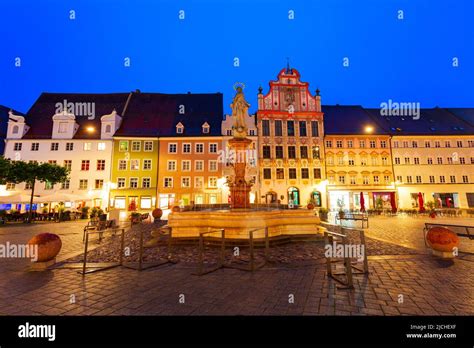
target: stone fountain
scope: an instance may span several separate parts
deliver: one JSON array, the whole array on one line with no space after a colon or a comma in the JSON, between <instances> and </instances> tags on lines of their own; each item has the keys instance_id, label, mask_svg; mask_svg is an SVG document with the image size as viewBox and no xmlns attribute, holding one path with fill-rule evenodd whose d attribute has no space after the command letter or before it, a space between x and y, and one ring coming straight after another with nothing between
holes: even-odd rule
<instances>
[{"instance_id":1,"label":"stone fountain","mask_svg":"<svg viewBox=\"0 0 474 348\"><path fill-rule=\"evenodd\" d=\"M249 200L250 192L252 184L246 180L245 176L248 156L248 150L252 140L247 138L247 129L245 120L248 116L248 110L250 106L245 99L242 86L237 86L236 94L231 105L233 122L233 138L228 142L235 155L234 164L234 176L226 182L229 187L231 199L231 210L191 211L174 211L168 215L168 224L172 229L173 238L186 237L198 237L200 233L218 229L225 229L226 238L233 239L249 239L249 231L257 229L262 233L264 228L268 226L269 238L284 235L313 235L319 233L320 220L312 210L300 209L282 209L262 210L252 209Z\"/></svg>"}]
</instances>

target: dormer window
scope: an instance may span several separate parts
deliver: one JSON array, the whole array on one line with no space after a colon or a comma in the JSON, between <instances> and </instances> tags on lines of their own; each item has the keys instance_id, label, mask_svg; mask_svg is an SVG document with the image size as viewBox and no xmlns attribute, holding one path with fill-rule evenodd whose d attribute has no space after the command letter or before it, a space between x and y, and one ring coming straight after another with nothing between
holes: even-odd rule
<instances>
[{"instance_id":1,"label":"dormer window","mask_svg":"<svg viewBox=\"0 0 474 348\"><path fill-rule=\"evenodd\" d=\"M176 133L179 134L183 134L184 132L184 126L180 121L176 126Z\"/></svg>"},{"instance_id":2,"label":"dormer window","mask_svg":"<svg viewBox=\"0 0 474 348\"><path fill-rule=\"evenodd\" d=\"M202 126L202 133L204 134L208 134L210 129L210 127L208 123L206 121Z\"/></svg>"}]
</instances>

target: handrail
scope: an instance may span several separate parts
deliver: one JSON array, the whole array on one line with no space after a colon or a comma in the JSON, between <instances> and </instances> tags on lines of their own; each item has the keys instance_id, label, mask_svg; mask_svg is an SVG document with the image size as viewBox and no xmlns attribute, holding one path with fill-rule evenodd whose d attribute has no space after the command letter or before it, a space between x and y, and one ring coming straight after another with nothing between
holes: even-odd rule
<instances>
[{"instance_id":1,"label":"handrail","mask_svg":"<svg viewBox=\"0 0 474 348\"><path fill-rule=\"evenodd\" d=\"M206 273L209 273L222 267L223 267L224 263L225 255L225 229L222 228L222 229L206 231L202 232L199 233L199 260L198 275L202 275ZM206 234L215 233L217 232L221 232L221 250L220 255L219 262L216 268L204 273L203 270L203 258L204 240L203 236Z\"/></svg>"}]
</instances>

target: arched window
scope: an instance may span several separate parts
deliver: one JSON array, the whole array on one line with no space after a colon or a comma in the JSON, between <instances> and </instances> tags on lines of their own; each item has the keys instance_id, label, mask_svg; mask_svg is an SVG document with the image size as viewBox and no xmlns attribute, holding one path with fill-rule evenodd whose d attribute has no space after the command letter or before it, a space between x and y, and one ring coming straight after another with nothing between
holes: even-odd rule
<instances>
[{"instance_id":1,"label":"arched window","mask_svg":"<svg viewBox=\"0 0 474 348\"><path fill-rule=\"evenodd\" d=\"M107 124L105 129L105 133L111 133L111 125L109 124Z\"/></svg>"},{"instance_id":2,"label":"arched window","mask_svg":"<svg viewBox=\"0 0 474 348\"><path fill-rule=\"evenodd\" d=\"M19 130L19 127L16 125L14 125L12 129L12 134L18 134Z\"/></svg>"}]
</instances>

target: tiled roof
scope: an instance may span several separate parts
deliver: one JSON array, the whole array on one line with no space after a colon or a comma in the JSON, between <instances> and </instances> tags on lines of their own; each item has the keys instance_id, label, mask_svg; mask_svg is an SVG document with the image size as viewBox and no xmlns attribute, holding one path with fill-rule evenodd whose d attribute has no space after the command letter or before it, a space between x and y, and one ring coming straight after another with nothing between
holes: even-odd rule
<instances>
[{"instance_id":1,"label":"tiled roof","mask_svg":"<svg viewBox=\"0 0 474 348\"><path fill-rule=\"evenodd\" d=\"M220 135L221 125L223 118L223 97L221 93L209 94L171 94L149 93L134 92L131 99L124 116L121 127L116 131L115 136L140 136L144 137L169 136L179 136ZM184 126L184 130L183 134L176 134L176 126L180 121ZM209 134L203 134L202 130L202 126L206 122L210 125Z\"/></svg>"},{"instance_id":2,"label":"tiled roof","mask_svg":"<svg viewBox=\"0 0 474 348\"><path fill-rule=\"evenodd\" d=\"M366 109L378 122L392 134L407 135L458 135L474 134L474 128L465 121L457 117L446 109L436 107L429 109L420 109L419 118L410 116L382 116L379 109Z\"/></svg>"},{"instance_id":3,"label":"tiled roof","mask_svg":"<svg viewBox=\"0 0 474 348\"><path fill-rule=\"evenodd\" d=\"M59 93L42 93L41 95L27 113L25 122L31 127L24 137L26 139L46 139L51 138L53 122L52 118L55 114L57 109L56 104L65 102L64 101L75 103L94 103L95 107L95 118L90 120L85 116L76 116L76 121L80 126L73 139L100 139L100 117L110 113L115 109L119 115L125 106L129 93L99 94L81 94ZM85 131L89 127L94 127L97 131L92 133Z\"/></svg>"},{"instance_id":4,"label":"tiled roof","mask_svg":"<svg viewBox=\"0 0 474 348\"><path fill-rule=\"evenodd\" d=\"M365 109L360 106L334 105L322 105L322 111L324 114L324 130L326 135L338 135L361 134L367 134L364 129L368 126L372 126L373 130L371 134L388 134L387 129L384 127L375 119Z\"/></svg>"}]
</instances>

